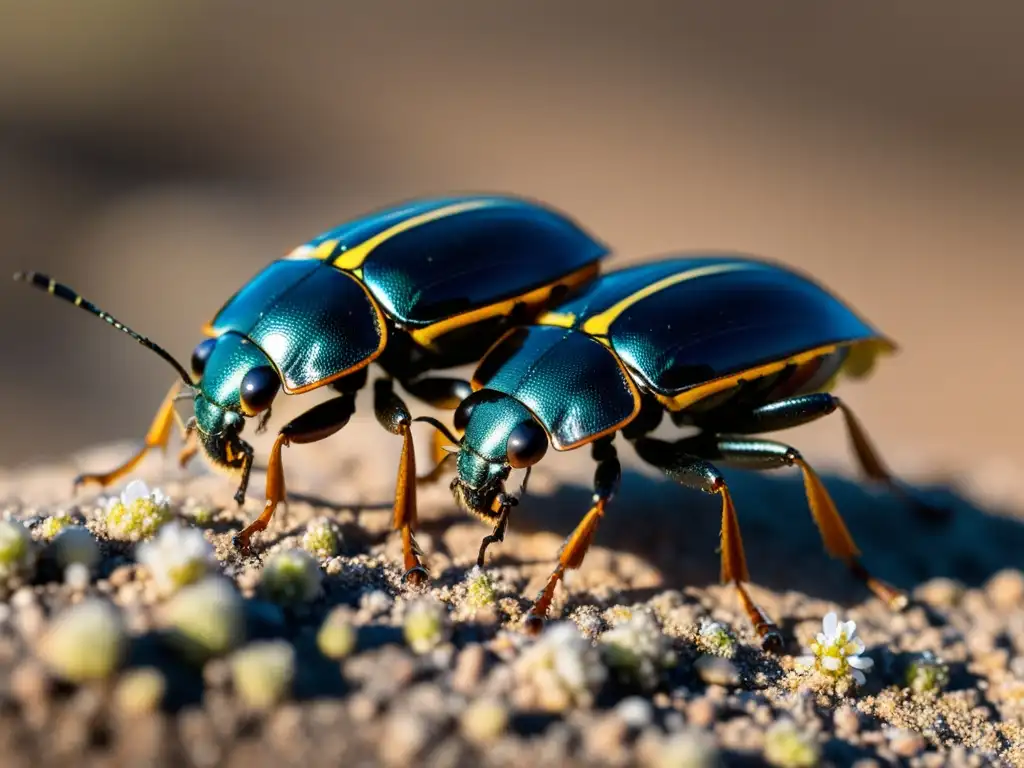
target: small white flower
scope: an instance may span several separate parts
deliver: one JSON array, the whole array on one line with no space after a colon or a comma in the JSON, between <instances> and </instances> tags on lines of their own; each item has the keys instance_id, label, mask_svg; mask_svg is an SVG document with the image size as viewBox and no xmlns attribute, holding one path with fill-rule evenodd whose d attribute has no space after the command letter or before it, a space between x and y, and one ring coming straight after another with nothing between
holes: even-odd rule
<instances>
[{"instance_id":1,"label":"small white flower","mask_svg":"<svg viewBox=\"0 0 1024 768\"><path fill-rule=\"evenodd\" d=\"M187 528L175 521L161 527L153 539L140 544L137 549L137 561L148 569L161 592L168 595L181 587L199 580L215 567L217 562L212 546L198 529Z\"/></svg>"},{"instance_id":2,"label":"small white flower","mask_svg":"<svg viewBox=\"0 0 1024 768\"><path fill-rule=\"evenodd\" d=\"M810 649L813 655L803 656L796 659L798 666L815 669L837 679L847 675L851 675L858 685L865 685L866 679L865 672L871 670L874 663L872 659L860 655L865 651L865 644L856 635L856 625L854 621L839 622L836 613L830 612L824 617L822 625L823 631L818 633Z\"/></svg>"},{"instance_id":3,"label":"small white flower","mask_svg":"<svg viewBox=\"0 0 1024 768\"><path fill-rule=\"evenodd\" d=\"M337 553L339 536L337 529L333 522L327 518L321 517L310 522L303 537L302 544L303 548L315 557L322 559L332 557Z\"/></svg>"},{"instance_id":4,"label":"small white flower","mask_svg":"<svg viewBox=\"0 0 1024 768\"><path fill-rule=\"evenodd\" d=\"M735 639L727 626L720 622L704 617L701 621L697 637L697 643L700 648L708 653L729 658L734 657L736 650L736 643Z\"/></svg>"},{"instance_id":5,"label":"small white flower","mask_svg":"<svg viewBox=\"0 0 1024 768\"><path fill-rule=\"evenodd\" d=\"M142 480L136 480L129 483L119 496L108 499L106 505L106 522L109 534L114 538L135 541L149 537L173 518L170 506L170 499L158 488L150 490Z\"/></svg>"},{"instance_id":6,"label":"small white flower","mask_svg":"<svg viewBox=\"0 0 1024 768\"><path fill-rule=\"evenodd\" d=\"M107 503L108 511L119 502L129 508L138 501L147 501L158 507L169 507L170 500L161 489L157 488L150 490L145 482L141 480L135 480L128 483L119 496L109 499Z\"/></svg>"}]
</instances>

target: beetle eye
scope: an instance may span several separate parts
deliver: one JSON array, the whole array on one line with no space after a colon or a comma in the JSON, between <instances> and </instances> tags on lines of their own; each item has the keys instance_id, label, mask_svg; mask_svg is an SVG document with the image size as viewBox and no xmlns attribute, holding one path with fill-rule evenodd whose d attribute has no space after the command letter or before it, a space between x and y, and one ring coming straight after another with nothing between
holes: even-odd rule
<instances>
[{"instance_id":1,"label":"beetle eye","mask_svg":"<svg viewBox=\"0 0 1024 768\"><path fill-rule=\"evenodd\" d=\"M208 360L216 344L217 340L213 338L209 338L198 344L192 354L191 361L191 367L193 375L197 380L202 378Z\"/></svg>"},{"instance_id":2,"label":"beetle eye","mask_svg":"<svg viewBox=\"0 0 1024 768\"><path fill-rule=\"evenodd\" d=\"M467 426L472 412L476 404L475 399L471 396L460 403L453 415L453 425L457 431L464 432Z\"/></svg>"},{"instance_id":3,"label":"beetle eye","mask_svg":"<svg viewBox=\"0 0 1024 768\"><path fill-rule=\"evenodd\" d=\"M243 378L240 389L240 395L243 412L250 416L254 415L268 408L276 395L280 385L280 381L275 370L268 366L258 366L248 371Z\"/></svg>"},{"instance_id":4,"label":"beetle eye","mask_svg":"<svg viewBox=\"0 0 1024 768\"><path fill-rule=\"evenodd\" d=\"M536 421L525 421L514 428L508 438L506 451L509 465L515 468L525 468L536 464L545 454L548 447L548 438L543 428Z\"/></svg>"}]
</instances>

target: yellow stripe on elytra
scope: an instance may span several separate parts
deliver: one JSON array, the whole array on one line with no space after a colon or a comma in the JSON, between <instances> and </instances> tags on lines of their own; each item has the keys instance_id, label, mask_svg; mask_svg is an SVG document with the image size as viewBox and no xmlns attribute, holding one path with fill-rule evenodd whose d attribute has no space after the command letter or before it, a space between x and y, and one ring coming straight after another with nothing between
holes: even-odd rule
<instances>
[{"instance_id":1,"label":"yellow stripe on elytra","mask_svg":"<svg viewBox=\"0 0 1024 768\"><path fill-rule=\"evenodd\" d=\"M709 396L738 385L741 380L749 381L766 376L781 370L791 364L801 364L831 353L843 345L832 344L815 348L802 353L760 366L744 370L736 374L713 380L683 391L676 395L656 395L657 399L671 411L680 411Z\"/></svg>"},{"instance_id":2,"label":"yellow stripe on elytra","mask_svg":"<svg viewBox=\"0 0 1024 768\"><path fill-rule=\"evenodd\" d=\"M479 199L441 207L402 221L359 244L340 253L333 261L333 265L341 270L351 271L359 268L374 249L386 241L403 232L430 222L467 211L501 204L501 200L489 199Z\"/></svg>"},{"instance_id":3,"label":"yellow stripe on elytra","mask_svg":"<svg viewBox=\"0 0 1024 768\"><path fill-rule=\"evenodd\" d=\"M503 301L459 314L418 329L411 330L410 334L415 341L422 346L429 346L438 338L454 329L464 327L488 318L509 314L518 303L534 309L548 299L553 290L560 285L573 288L596 276L599 264L593 263L560 278L556 281Z\"/></svg>"},{"instance_id":4,"label":"yellow stripe on elytra","mask_svg":"<svg viewBox=\"0 0 1024 768\"><path fill-rule=\"evenodd\" d=\"M645 298L679 283L719 273L753 268L751 264L740 262L728 262L694 268L668 276L637 291L621 300L608 309L587 319L581 328L584 332L594 336L603 336L607 334L611 324L630 307Z\"/></svg>"},{"instance_id":5,"label":"yellow stripe on elytra","mask_svg":"<svg viewBox=\"0 0 1024 768\"><path fill-rule=\"evenodd\" d=\"M568 328L572 328L576 321L576 315L573 313L561 313L552 311L544 314L538 319L537 324L541 325Z\"/></svg>"},{"instance_id":6,"label":"yellow stripe on elytra","mask_svg":"<svg viewBox=\"0 0 1024 768\"><path fill-rule=\"evenodd\" d=\"M829 392L843 375L858 379L866 375L869 369L864 365L865 357L873 362L878 355L892 353L897 348L890 340L883 338L869 338L818 347L778 361L742 371L736 374L711 381L684 391L674 396L656 395L657 399L670 411L680 411L705 398L735 386L742 380L751 380L772 374L791 364L799 365L832 353L843 347L850 347L850 355L833 377L818 390Z\"/></svg>"},{"instance_id":7,"label":"yellow stripe on elytra","mask_svg":"<svg viewBox=\"0 0 1024 768\"><path fill-rule=\"evenodd\" d=\"M324 241L313 247L308 244L302 244L294 249L283 258L286 260L326 260L331 256L338 243L338 239L330 239Z\"/></svg>"},{"instance_id":8,"label":"yellow stripe on elytra","mask_svg":"<svg viewBox=\"0 0 1024 768\"><path fill-rule=\"evenodd\" d=\"M338 244L338 240L328 240L319 244L313 251L309 257L316 260L325 260L329 258Z\"/></svg>"}]
</instances>

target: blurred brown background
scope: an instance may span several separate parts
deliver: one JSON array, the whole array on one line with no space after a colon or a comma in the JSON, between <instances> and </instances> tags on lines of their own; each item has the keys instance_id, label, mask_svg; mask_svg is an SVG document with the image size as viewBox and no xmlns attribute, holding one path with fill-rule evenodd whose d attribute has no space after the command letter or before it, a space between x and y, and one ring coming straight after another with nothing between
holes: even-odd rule
<instances>
[{"instance_id":1,"label":"blurred brown background","mask_svg":"<svg viewBox=\"0 0 1024 768\"><path fill-rule=\"evenodd\" d=\"M409 196L467 190L509 191L541 198L571 213L617 250L616 265L677 249L737 249L778 258L811 271L904 346L867 384L844 390L894 465L908 474L1002 461L1021 466L1024 259L1024 6L1016 0L883 3L483 2L280 3L0 0L0 241L4 272L25 268L49 271L187 360L201 325L234 290L273 257L348 217ZM13 283L0 283L3 424L0 466L59 456L98 440L140 437L171 378L163 363L97 322ZM839 420L808 427L791 439L805 450L846 457Z\"/></svg>"}]
</instances>

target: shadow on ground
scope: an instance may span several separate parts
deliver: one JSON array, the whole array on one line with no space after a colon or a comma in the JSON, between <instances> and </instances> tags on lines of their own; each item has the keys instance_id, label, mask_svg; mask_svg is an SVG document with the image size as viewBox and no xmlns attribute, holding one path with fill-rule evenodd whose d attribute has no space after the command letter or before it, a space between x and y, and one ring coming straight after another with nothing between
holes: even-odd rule
<instances>
[{"instance_id":1,"label":"shadow on ground","mask_svg":"<svg viewBox=\"0 0 1024 768\"><path fill-rule=\"evenodd\" d=\"M1020 566L1024 543L1024 521L980 509L950 489L938 487L917 490L925 499L949 511L948 520L927 520L891 494L832 474L823 478L862 553L862 563L877 576L907 591L931 577L949 577L976 587L1000 569ZM800 475L766 476L726 470L725 474L733 492L753 583L780 592L794 590L847 605L864 600L868 590L825 553L807 504ZM700 587L717 583L719 571L718 547L721 501L635 471L625 471L619 493L609 509L593 543L615 551L632 553L648 562L662 574L665 588ZM563 485L549 495L528 495L517 509L504 546L514 554L513 537L544 530L567 536L589 507L591 490L583 485ZM516 559L514 555L495 546L488 557Z\"/></svg>"},{"instance_id":2,"label":"shadow on ground","mask_svg":"<svg viewBox=\"0 0 1024 768\"><path fill-rule=\"evenodd\" d=\"M1001 569L1021 567L1024 544L1024 519L1019 510L983 508L957 493L952 485L914 489L920 498L948 511L948 518L939 522L924 517L884 488L832 473L820 473L862 554L862 563L875 575L906 591L931 578L948 577L976 587ZM621 486L597 533L594 546L638 557L661 575L660 589L703 587L718 583L720 499L687 489L644 468L639 472L626 456ZM753 584L778 592L795 591L848 606L868 598L869 591L824 551L808 507L800 473L794 469L768 473L722 469L734 496ZM289 500L313 514L356 515L344 528L350 544L359 549L385 537L397 546L397 539L389 531L398 445L370 430L364 452L355 458L326 451L288 454ZM561 461L538 467L529 492L515 511L504 543L488 549L488 563L554 564L560 540L571 532L590 506L591 489L579 479L589 480L594 468L585 455L560 455ZM488 527L457 509L447 489L452 476L450 468L432 485L420 488L420 530L430 534L437 548L457 563L471 562ZM233 485L197 466L182 475L173 462L167 460L157 482L186 482L181 491L191 493L206 487L230 509ZM276 519L259 545L261 549L301 529L306 514L290 520ZM80 463L75 472L120 460L128 447L112 446ZM250 498L261 498L264 480L260 472L250 484ZM532 533L549 533L550 546L529 539ZM60 489L47 471L43 487ZM592 556L584 564L583 573L599 558Z\"/></svg>"}]
</instances>

